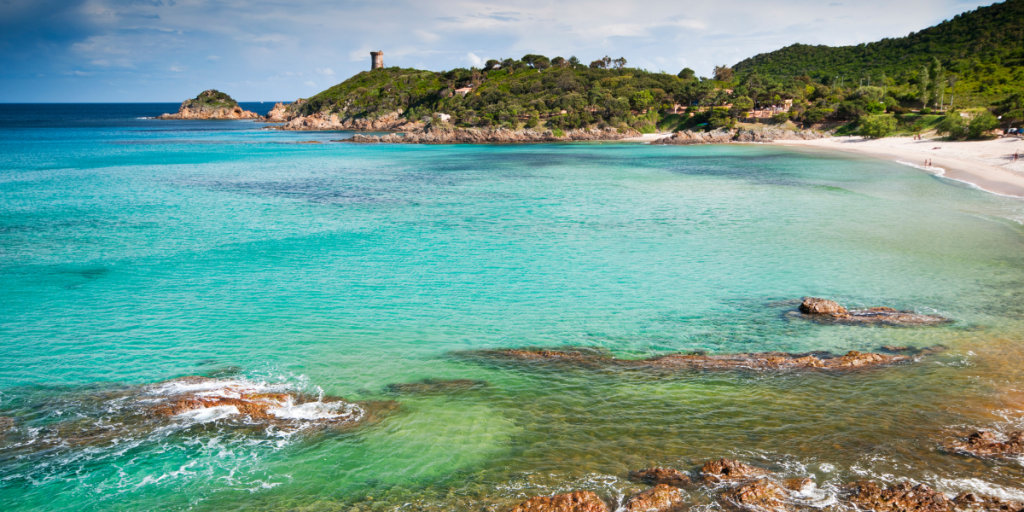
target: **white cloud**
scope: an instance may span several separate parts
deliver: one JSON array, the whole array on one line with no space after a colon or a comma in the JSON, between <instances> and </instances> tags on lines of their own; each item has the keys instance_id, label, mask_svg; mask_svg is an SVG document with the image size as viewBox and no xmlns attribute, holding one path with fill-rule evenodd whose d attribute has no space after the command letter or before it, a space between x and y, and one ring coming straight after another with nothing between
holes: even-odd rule
<instances>
[{"instance_id":1,"label":"white cloud","mask_svg":"<svg viewBox=\"0 0 1024 512\"><path fill-rule=\"evenodd\" d=\"M311 87L316 87L316 83L312 81L305 81L304 84Z\"/></svg>"},{"instance_id":2,"label":"white cloud","mask_svg":"<svg viewBox=\"0 0 1024 512\"><path fill-rule=\"evenodd\" d=\"M334 71L330 68L316 68L315 71L318 74L326 76L332 76L334 75Z\"/></svg>"},{"instance_id":3,"label":"white cloud","mask_svg":"<svg viewBox=\"0 0 1024 512\"><path fill-rule=\"evenodd\" d=\"M185 67L177 66L171 66L169 69L174 72L180 72L185 70L186 69Z\"/></svg>"},{"instance_id":4,"label":"white cloud","mask_svg":"<svg viewBox=\"0 0 1024 512\"><path fill-rule=\"evenodd\" d=\"M208 61L217 61L221 59L222 58L216 55L211 55L205 58Z\"/></svg>"},{"instance_id":5,"label":"white cloud","mask_svg":"<svg viewBox=\"0 0 1024 512\"><path fill-rule=\"evenodd\" d=\"M485 61L483 59L472 52L468 52L464 59L469 62L472 67L481 67Z\"/></svg>"}]
</instances>

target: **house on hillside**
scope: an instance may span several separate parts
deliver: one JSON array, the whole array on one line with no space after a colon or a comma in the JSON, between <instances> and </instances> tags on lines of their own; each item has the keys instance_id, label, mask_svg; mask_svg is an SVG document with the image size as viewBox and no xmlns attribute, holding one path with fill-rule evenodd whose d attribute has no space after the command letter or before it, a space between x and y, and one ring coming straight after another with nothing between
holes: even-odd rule
<instances>
[{"instance_id":1,"label":"house on hillside","mask_svg":"<svg viewBox=\"0 0 1024 512\"><path fill-rule=\"evenodd\" d=\"M455 94L461 96L465 96L472 91L472 87L464 87L454 90Z\"/></svg>"}]
</instances>

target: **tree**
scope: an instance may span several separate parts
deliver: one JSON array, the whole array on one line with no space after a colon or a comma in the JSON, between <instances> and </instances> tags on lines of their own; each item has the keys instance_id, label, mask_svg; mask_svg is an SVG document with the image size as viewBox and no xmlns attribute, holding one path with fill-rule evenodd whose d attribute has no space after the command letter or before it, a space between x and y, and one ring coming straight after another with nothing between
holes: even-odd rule
<instances>
[{"instance_id":1,"label":"tree","mask_svg":"<svg viewBox=\"0 0 1024 512\"><path fill-rule=\"evenodd\" d=\"M920 99L922 103L922 109L927 108L930 96L930 80L928 68L924 67L919 74L918 78Z\"/></svg>"},{"instance_id":2,"label":"tree","mask_svg":"<svg viewBox=\"0 0 1024 512\"><path fill-rule=\"evenodd\" d=\"M945 78L945 72L938 58L933 58L933 60L929 74L932 80L932 85L931 98L934 103L934 99L940 99L939 109L942 107L942 101L944 100Z\"/></svg>"},{"instance_id":3,"label":"tree","mask_svg":"<svg viewBox=\"0 0 1024 512\"><path fill-rule=\"evenodd\" d=\"M695 76L695 71L687 67L679 72L678 77L684 80L692 80Z\"/></svg>"},{"instance_id":4,"label":"tree","mask_svg":"<svg viewBox=\"0 0 1024 512\"><path fill-rule=\"evenodd\" d=\"M597 59L599 60L592 61L589 66L590 68L595 69L606 69L606 65L603 60L604 59Z\"/></svg>"},{"instance_id":5,"label":"tree","mask_svg":"<svg viewBox=\"0 0 1024 512\"><path fill-rule=\"evenodd\" d=\"M733 99L733 109L739 112L745 112L753 109L754 105L752 99L746 96L741 96Z\"/></svg>"},{"instance_id":6,"label":"tree","mask_svg":"<svg viewBox=\"0 0 1024 512\"><path fill-rule=\"evenodd\" d=\"M871 115L863 118L860 123L860 134L869 138L882 138L892 133L896 127L896 121L894 117L886 115Z\"/></svg>"},{"instance_id":7,"label":"tree","mask_svg":"<svg viewBox=\"0 0 1024 512\"><path fill-rule=\"evenodd\" d=\"M732 80L733 76L733 70L729 67L724 65L722 66L716 66L714 69L714 79L720 81L728 82Z\"/></svg>"},{"instance_id":8,"label":"tree","mask_svg":"<svg viewBox=\"0 0 1024 512\"><path fill-rule=\"evenodd\" d=\"M989 132L999 127L999 121L994 115L987 111L986 111L974 116L969 123L969 138L975 139L983 137Z\"/></svg>"},{"instance_id":9,"label":"tree","mask_svg":"<svg viewBox=\"0 0 1024 512\"><path fill-rule=\"evenodd\" d=\"M495 59L491 59L485 62L484 71L489 71L495 69L501 65L501 62Z\"/></svg>"},{"instance_id":10,"label":"tree","mask_svg":"<svg viewBox=\"0 0 1024 512\"><path fill-rule=\"evenodd\" d=\"M620 57L620 58L614 60L613 62L616 69L620 70L624 68L627 62L627 61L624 57Z\"/></svg>"},{"instance_id":11,"label":"tree","mask_svg":"<svg viewBox=\"0 0 1024 512\"><path fill-rule=\"evenodd\" d=\"M551 65L554 67L563 68L568 66L568 61L562 57L558 56L551 60Z\"/></svg>"},{"instance_id":12,"label":"tree","mask_svg":"<svg viewBox=\"0 0 1024 512\"><path fill-rule=\"evenodd\" d=\"M631 100L632 106L637 110L642 110L650 105L655 101L653 96L648 90L642 90L632 93Z\"/></svg>"},{"instance_id":13,"label":"tree","mask_svg":"<svg viewBox=\"0 0 1024 512\"><path fill-rule=\"evenodd\" d=\"M568 60L569 65L574 68L576 68L582 64L576 56L571 56Z\"/></svg>"},{"instance_id":14,"label":"tree","mask_svg":"<svg viewBox=\"0 0 1024 512\"><path fill-rule=\"evenodd\" d=\"M936 127L936 134L946 136L952 139L963 140L969 135L967 120L961 116L959 112L951 111L944 116Z\"/></svg>"}]
</instances>

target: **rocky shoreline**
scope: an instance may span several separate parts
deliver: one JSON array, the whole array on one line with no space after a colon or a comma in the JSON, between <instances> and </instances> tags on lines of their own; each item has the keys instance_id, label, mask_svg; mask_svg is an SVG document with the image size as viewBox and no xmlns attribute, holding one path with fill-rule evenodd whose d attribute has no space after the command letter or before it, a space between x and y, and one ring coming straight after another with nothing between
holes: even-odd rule
<instances>
[{"instance_id":1,"label":"rocky shoreline","mask_svg":"<svg viewBox=\"0 0 1024 512\"><path fill-rule=\"evenodd\" d=\"M695 505L687 502L682 489L698 488L710 494L715 505L724 510L759 512L793 512L801 510L819 510L821 506L813 502L817 484L812 478L781 478L771 471L729 459L709 460L692 474L675 468L656 467L630 472L629 479L647 483L650 487L627 497L606 499L592 491L580 490L559 494L531 497L513 508L509 512L608 512L612 510L630 512L674 512L692 509ZM963 492L952 498L925 485L906 481L887 486L871 481L857 481L839 486L834 495L842 509L867 510L879 512L1024 512L1024 504L969 492Z\"/></svg>"}]
</instances>

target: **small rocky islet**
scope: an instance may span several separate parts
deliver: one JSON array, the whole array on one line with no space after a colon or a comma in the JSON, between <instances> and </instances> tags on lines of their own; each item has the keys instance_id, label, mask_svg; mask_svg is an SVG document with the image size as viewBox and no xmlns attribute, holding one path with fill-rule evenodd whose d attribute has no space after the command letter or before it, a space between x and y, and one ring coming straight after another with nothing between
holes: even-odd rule
<instances>
[{"instance_id":1,"label":"small rocky islet","mask_svg":"<svg viewBox=\"0 0 1024 512\"><path fill-rule=\"evenodd\" d=\"M772 471L729 459L708 460L694 475L674 468L657 467L630 472L630 479L645 482L653 486L625 498L604 499L593 491L581 490L560 494L533 497L512 508L509 512L608 512L613 509L631 512L673 512L692 509L695 504L688 503L680 489L702 490L710 494L718 507L728 510L742 510L754 512L789 512L820 509L810 500L817 486L811 478L782 479ZM1019 512L1024 510L1024 504L965 491L952 498L925 485L905 482L884 486L872 481L858 481L840 486L836 491L836 499L842 508L880 512Z\"/></svg>"},{"instance_id":2,"label":"small rocky islet","mask_svg":"<svg viewBox=\"0 0 1024 512\"><path fill-rule=\"evenodd\" d=\"M976 457L985 458L1015 456L1024 455L1024 431L1012 431L1002 434L992 431L981 430L961 438L954 439L945 444L944 449L949 452L964 454Z\"/></svg>"},{"instance_id":3,"label":"small rocky islet","mask_svg":"<svg viewBox=\"0 0 1024 512\"><path fill-rule=\"evenodd\" d=\"M213 89L202 92L194 98L186 100L182 103L177 114L165 113L155 119L161 120L261 120L265 118L256 113L242 109L234 99L227 94Z\"/></svg>"}]
</instances>

